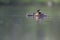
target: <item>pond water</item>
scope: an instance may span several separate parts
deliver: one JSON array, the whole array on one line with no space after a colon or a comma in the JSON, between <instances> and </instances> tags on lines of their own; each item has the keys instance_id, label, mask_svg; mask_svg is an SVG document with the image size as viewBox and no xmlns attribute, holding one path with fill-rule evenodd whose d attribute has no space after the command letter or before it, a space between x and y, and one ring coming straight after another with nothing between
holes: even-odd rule
<instances>
[{"instance_id":1,"label":"pond water","mask_svg":"<svg viewBox=\"0 0 60 40\"><path fill-rule=\"evenodd\" d=\"M60 30L59 32L60 28L60 8L58 7L52 7L50 8L46 6L35 5L31 5L27 6L29 5L23 5L25 6L18 5L20 6L1 6L0 9L0 40L59 40L60 38L59 39L60 35L59 37L60 34ZM38 23L33 19L29 17L27 19L26 17L27 12L29 14L35 12L36 12L37 9L41 9L41 11L45 14L47 14L47 18L46 18L41 21L40 22L42 23Z\"/></svg>"}]
</instances>

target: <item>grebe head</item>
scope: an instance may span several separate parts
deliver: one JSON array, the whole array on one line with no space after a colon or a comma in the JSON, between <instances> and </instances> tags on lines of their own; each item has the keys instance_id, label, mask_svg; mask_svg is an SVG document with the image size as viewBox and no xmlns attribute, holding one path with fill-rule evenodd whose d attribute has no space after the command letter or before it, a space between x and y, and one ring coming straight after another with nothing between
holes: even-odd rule
<instances>
[{"instance_id":1,"label":"grebe head","mask_svg":"<svg viewBox=\"0 0 60 40\"><path fill-rule=\"evenodd\" d=\"M36 11L39 12L41 10L39 9Z\"/></svg>"},{"instance_id":2,"label":"grebe head","mask_svg":"<svg viewBox=\"0 0 60 40\"><path fill-rule=\"evenodd\" d=\"M37 12L41 12L40 8L39 10L38 8Z\"/></svg>"},{"instance_id":3,"label":"grebe head","mask_svg":"<svg viewBox=\"0 0 60 40\"><path fill-rule=\"evenodd\" d=\"M41 14L41 10L39 9L36 11L40 14Z\"/></svg>"}]
</instances>

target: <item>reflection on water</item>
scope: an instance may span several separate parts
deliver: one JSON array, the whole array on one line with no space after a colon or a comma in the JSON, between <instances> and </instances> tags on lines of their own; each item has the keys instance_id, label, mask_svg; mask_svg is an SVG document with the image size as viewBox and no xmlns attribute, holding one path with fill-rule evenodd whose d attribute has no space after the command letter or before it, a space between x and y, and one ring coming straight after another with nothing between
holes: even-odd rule
<instances>
[{"instance_id":1,"label":"reflection on water","mask_svg":"<svg viewBox=\"0 0 60 40\"><path fill-rule=\"evenodd\" d=\"M0 40L59 40L59 34L60 36L59 32L60 34L59 29L60 24L59 26L60 22L60 17L59 19L60 15L59 13L60 13L59 9L60 11L60 9L56 7L50 8L49 8L45 6L3 6L1 7L0 8ZM27 13L35 12L36 10L36 9L40 8L41 8L42 12L46 13L48 16L47 18L39 22L42 22L40 23L36 23L36 21L35 20L30 18L26 18L25 15Z\"/></svg>"}]
</instances>

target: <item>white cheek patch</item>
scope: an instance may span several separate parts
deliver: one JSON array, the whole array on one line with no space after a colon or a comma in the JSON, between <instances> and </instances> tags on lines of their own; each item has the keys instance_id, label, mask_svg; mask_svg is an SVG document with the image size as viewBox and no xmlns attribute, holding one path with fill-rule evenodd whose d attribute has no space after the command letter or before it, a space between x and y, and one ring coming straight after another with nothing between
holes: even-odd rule
<instances>
[{"instance_id":1,"label":"white cheek patch","mask_svg":"<svg viewBox=\"0 0 60 40\"><path fill-rule=\"evenodd\" d=\"M41 12L40 10L39 12Z\"/></svg>"}]
</instances>

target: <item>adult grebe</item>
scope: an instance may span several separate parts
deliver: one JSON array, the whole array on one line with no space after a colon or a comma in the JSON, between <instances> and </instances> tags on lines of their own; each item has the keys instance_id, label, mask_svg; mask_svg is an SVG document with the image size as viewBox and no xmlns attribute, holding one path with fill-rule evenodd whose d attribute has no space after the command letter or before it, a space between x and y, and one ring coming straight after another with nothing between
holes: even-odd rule
<instances>
[{"instance_id":1,"label":"adult grebe","mask_svg":"<svg viewBox=\"0 0 60 40\"><path fill-rule=\"evenodd\" d=\"M42 14L40 9L38 10L37 11L34 15L35 20L38 21L39 21L40 17L41 13Z\"/></svg>"},{"instance_id":2,"label":"adult grebe","mask_svg":"<svg viewBox=\"0 0 60 40\"><path fill-rule=\"evenodd\" d=\"M46 17L46 15L42 13L40 9L38 9L36 13L33 13L33 15L27 15L29 16L33 16L34 19L38 22L39 22L39 20L45 17Z\"/></svg>"}]
</instances>

